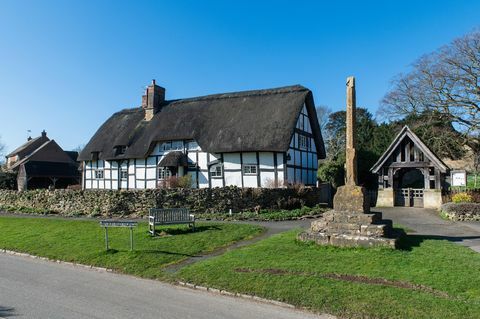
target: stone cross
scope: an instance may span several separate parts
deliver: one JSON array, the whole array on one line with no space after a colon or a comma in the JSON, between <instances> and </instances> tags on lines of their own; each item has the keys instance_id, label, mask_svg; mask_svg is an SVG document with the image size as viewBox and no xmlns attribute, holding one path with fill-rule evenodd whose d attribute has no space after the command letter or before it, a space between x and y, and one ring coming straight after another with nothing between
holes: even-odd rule
<instances>
[{"instance_id":1,"label":"stone cross","mask_svg":"<svg viewBox=\"0 0 480 319\"><path fill-rule=\"evenodd\" d=\"M346 88L347 100L346 123L346 185L357 185L358 182L357 177L357 172L356 143L356 107L355 84L355 78L351 76L347 78Z\"/></svg>"}]
</instances>

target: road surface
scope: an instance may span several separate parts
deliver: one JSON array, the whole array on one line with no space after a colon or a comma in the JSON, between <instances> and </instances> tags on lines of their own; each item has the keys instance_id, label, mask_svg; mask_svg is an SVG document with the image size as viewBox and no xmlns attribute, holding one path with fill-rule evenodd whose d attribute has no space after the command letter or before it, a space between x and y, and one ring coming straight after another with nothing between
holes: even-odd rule
<instances>
[{"instance_id":1,"label":"road surface","mask_svg":"<svg viewBox=\"0 0 480 319\"><path fill-rule=\"evenodd\" d=\"M152 318L203 318L207 319L222 318L324 318L334 318L327 315L319 316L278 306L174 286L156 281L140 279L135 277L88 269L66 264L62 264L26 257L9 255L0 253L0 318Z\"/></svg>"}]
</instances>

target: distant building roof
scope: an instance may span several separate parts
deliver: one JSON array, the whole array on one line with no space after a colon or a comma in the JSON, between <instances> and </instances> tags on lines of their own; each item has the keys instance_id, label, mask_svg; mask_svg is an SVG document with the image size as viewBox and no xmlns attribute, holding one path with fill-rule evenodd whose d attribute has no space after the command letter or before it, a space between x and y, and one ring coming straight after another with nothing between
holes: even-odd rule
<instances>
[{"instance_id":1,"label":"distant building roof","mask_svg":"<svg viewBox=\"0 0 480 319\"><path fill-rule=\"evenodd\" d=\"M78 165L67 153L63 151L59 145L53 140L49 140L43 144L27 156L14 163L10 168L10 169L14 170L18 167L28 162L36 161L56 163L65 163L74 165Z\"/></svg>"},{"instance_id":2,"label":"distant building roof","mask_svg":"<svg viewBox=\"0 0 480 319\"><path fill-rule=\"evenodd\" d=\"M46 142L50 140L47 136L46 133L42 132L42 135L35 138L30 139L25 143L20 146L10 153L5 156L8 157L15 156L17 155L21 158L22 158L28 155L34 151Z\"/></svg>"}]
</instances>

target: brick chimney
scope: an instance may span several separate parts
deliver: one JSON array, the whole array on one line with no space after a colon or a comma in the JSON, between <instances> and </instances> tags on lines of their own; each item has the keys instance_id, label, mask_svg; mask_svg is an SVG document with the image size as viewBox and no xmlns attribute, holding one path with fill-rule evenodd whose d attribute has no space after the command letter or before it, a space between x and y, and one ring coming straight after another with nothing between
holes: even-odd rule
<instances>
[{"instance_id":1,"label":"brick chimney","mask_svg":"<svg viewBox=\"0 0 480 319\"><path fill-rule=\"evenodd\" d=\"M152 84L147 87L145 94L142 97L142 108L144 109L145 115L144 120L149 121L153 118L154 114L158 112L161 108L165 100L165 88L156 85L155 80L152 80Z\"/></svg>"},{"instance_id":2,"label":"brick chimney","mask_svg":"<svg viewBox=\"0 0 480 319\"><path fill-rule=\"evenodd\" d=\"M41 133L41 136L45 138L46 136L47 138L47 134L45 130L44 129Z\"/></svg>"}]
</instances>

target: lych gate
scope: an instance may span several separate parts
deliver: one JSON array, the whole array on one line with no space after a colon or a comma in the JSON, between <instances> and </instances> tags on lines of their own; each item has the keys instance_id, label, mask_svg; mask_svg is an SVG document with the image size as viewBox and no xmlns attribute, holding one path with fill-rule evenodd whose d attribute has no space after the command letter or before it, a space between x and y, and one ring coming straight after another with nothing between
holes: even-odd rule
<instances>
[{"instance_id":1,"label":"lych gate","mask_svg":"<svg viewBox=\"0 0 480 319\"><path fill-rule=\"evenodd\" d=\"M406 125L397 136L377 162L371 169L372 173L378 174L378 184L379 188L377 202L377 206L401 206L435 208L441 206L441 191L444 185L446 175L449 169Z\"/></svg>"}]
</instances>

